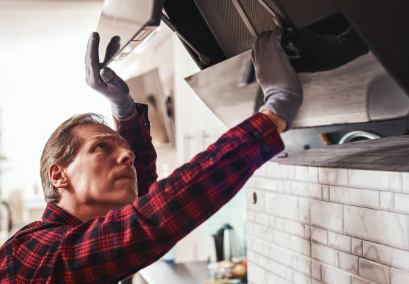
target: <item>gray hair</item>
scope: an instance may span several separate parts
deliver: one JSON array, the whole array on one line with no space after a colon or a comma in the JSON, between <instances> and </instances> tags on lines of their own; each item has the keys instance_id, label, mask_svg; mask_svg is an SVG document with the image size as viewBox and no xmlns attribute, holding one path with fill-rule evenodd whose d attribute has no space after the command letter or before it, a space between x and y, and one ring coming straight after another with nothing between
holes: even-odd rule
<instances>
[{"instance_id":1,"label":"gray hair","mask_svg":"<svg viewBox=\"0 0 409 284\"><path fill-rule=\"evenodd\" d=\"M82 141L79 137L75 136L72 131L75 126L93 124L98 124L107 126L107 124L104 116L93 113L86 113L84 114L76 115L63 122L51 135L46 144L42 153L40 164L40 174L46 203L57 203L60 197L57 190L50 181L49 172L50 166L55 163L64 166L68 166L74 159L78 149Z\"/></svg>"}]
</instances>

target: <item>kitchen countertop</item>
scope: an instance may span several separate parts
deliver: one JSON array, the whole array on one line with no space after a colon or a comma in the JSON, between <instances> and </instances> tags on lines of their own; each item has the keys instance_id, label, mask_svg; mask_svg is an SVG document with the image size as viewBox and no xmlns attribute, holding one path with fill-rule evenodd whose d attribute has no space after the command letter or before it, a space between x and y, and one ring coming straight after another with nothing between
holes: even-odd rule
<instances>
[{"instance_id":1,"label":"kitchen countertop","mask_svg":"<svg viewBox=\"0 0 409 284\"><path fill-rule=\"evenodd\" d=\"M169 263L158 261L138 272L144 279L148 284L178 283L179 284L197 284L205 283L203 282L212 278L207 268L207 262L203 261L204 262L177 263Z\"/></svg>"}]
</instances>

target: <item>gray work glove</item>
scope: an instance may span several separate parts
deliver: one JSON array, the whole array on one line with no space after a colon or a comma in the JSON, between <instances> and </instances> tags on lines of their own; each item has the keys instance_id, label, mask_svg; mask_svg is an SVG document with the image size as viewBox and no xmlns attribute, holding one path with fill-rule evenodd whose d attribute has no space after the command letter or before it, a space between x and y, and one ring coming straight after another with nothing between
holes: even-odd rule
<instances>
[{"instance_id":1,"label":"gray work glove","mask_svg":"<svg viewBox=\"0 0 409 284\"><path fill-rule=\"evenodd\" d=\"M90 36L88 43L85 59L86 73L86 81L89 86L103 95L110 101L113 116L120 118L126 117L132 114L135 108L133 100L129 93L129 88L125 82L119 77L116 74L113 70L107 67L103 68L104 64L120 49L120 38L117 36L112 38L107 47L107 49L103 63L99 63L99 53L98 51L100 39L98 32L93 32Z\"/></svg>"},{"instance_id":2,"label":"gray work glove","mask_svg":"<svg viewBox=\"0 0 409 284\"><path fill-rule=\"evenodd\" d=\"M298 76L291 65L288 57L284 51L281 44L281 31L275 29L274 31L262 33L258 38L255 44L251 54L255 69L257 82L260 84L264 94L264 104L259 111L268 110L276 114L281 118L285 120L287 124L286 131L290 128L293 121L303 100L303 93L301 84Z\"/></svg>"}]
</instances>

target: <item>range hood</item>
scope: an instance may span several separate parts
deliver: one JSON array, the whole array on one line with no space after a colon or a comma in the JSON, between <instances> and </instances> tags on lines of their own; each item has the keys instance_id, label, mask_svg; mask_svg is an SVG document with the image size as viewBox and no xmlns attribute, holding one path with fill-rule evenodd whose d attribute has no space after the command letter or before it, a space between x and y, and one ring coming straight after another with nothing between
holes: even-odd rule
<instances>
[{"instance_id":1,"label":"range hood","mask_svg":"<svg viewBox=\"0 0 409 284\"><path fill-rule=\"evenodd\" d=\"M338 35L350 27L354 29L361 40L371 50L366 54L337 68L306 73L293 64L300 76L305 94L304 103L293 125L295 127L303 127L385 120L406 116L409 111L409 102L407 96L409 89L409 25L405 24L407 5L405 1L386 2L382 0L361 1L351 0L180 0L127 0L132 4L121 3L118 9L113 6L118 1L106 0L100 22L100 27L104 27L103 20L109 19L110 23L100 30L109 30L111 35L101 37L101 47L105 45L114 34L122 36L121 49L115 58L121 58L145 39L158 25L164 14L168 25L177 32L187 50L203 71L187 79L190 85L215 114L229 126L234 125L258 109L260 93L256 83L250 81L248 85L239 83L249 61L249 52L260 32L278 28L286 30L290 34L305 29L324 35ZM125 27L121 25L131 21L133 26ZM303 50L299 49L300 58L304 59ZM113 16L113 11L118 12L118 16ZM127 35L121 35L126 30Z\"/></svg>"},{"instance_id":2,"label":"range hood","mask_svg":"<svg viewBox=\"0 0 409 284\"><path fill-rule=\"evenodd\" d=\"M301 29L308 29L323 34L339 34L349 26L353 27L369 47L372 53L393 79L405 92L409 93L409 39L409 26L406 22L408 6L407 1L363 0L249 0L125 0L121 1L105 0L102 12L98 26L98 30L101 34L101 44L100 55L104 55L105 47L112 37L116 35L121 36L121 48L115 57L118 59L124 56L146 39L158 26L165 13L167 24L171 24L173 30L177 30L185 46L201 69L207 68L251 49L257 37L261 32L278 28L290 31L295 31ZM200 55L206 56L209 60L200 60Z\"/></svg>"},{"instance_id":3,"label":"range hood","mask_svg":"<svg viewBox=\"0 0 409 284\"><path fill-rule=\"evenodd\" d=\"M293 64L301 79L304 91L304 102L293 124L296 128L337 124L356 123L393 119L406 116L409 112L409 53L409 25L405 24L407 5L404 1L385 2L380 0L368 1L336 0L203 0L184 0L180 1L165 1L164 7L171 21L191 44L210 59L209 64L203 64L189 47L185 46L202 71L186 79L195 92L228 127L237 124L258 109L260 93L257 83L251 82L244 88L241 81L250 57L249 53L259 33L278 28L293 32L304 28L322 35L339 35L351 26L365 45L369 48L369 52L342 66L320 70L312 70L320 72L305 72Z\"/></svg>"},{"instance_id":4,"label":"range hood","mask_svg":"<svg viewBox=\"0 0 409 284\"><path fill-rule=\"evenodd\" d=\"M105 58L103 63L104 67L112 61L120 61L139 46L141 46L157 28L161 21L162 11L165 0L105 0L98 24L97 31L100 36L99 54L101 59ZM116 36L120 38L120 46L111 54L106 55L106 49L111 39Z\"/></svg>"},{"instance_id":5,"label":"range hood","mask_svg":"<svg viewBox=\"0 0 409 284\"><path fill-rule=\"evenodd\" d=\"M356 123L400 118L409 114L409 98L388 74L371 52L349 63L333 70L313 73L299 73L304 92L304 100L298 114L293 123L293 128L312 127L337 124ZM227 127L232 127L253 114L262 105L257 96L262 97L261 90L256 82L242 86L241 79L246 71L250 57L250 50L204 70L187 78L187 82L201 99Z\"/></svg>"},{"instance_id":6,"label":"range hood","mask_svg":"<svg viewBox=\"0 0 409 284\"><path fill-rule=\"evenodd\" d=\"M205 65L200 62L197 55L187 46L186 47L201 69L207 68L251 49L258 34L264 31L275 29L278 23L289 30L309 29L322 34L339 34L349 26L353 27L369 47L372 53L393 79L405 92L409 93L409 57L408 51L409 47L409 26L406 22L408 3L404 1L367 0L363 1L347 0L226 0L183 0L175 1L165 0L164 7L167 14L174 25L185 38L203 54L210 58L210 62Z\"/></svg>"}]
</instances>

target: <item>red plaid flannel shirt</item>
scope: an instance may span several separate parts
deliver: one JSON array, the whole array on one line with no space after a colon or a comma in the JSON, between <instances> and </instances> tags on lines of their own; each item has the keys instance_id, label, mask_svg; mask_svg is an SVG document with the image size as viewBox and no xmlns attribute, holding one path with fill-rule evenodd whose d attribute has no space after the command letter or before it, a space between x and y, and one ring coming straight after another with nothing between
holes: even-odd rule
<instances>
[{"instance_id":1,"label":"red plaid flannel shirt","mask_svg":"<svg viewBox=\"0 0 409 284\"><path fill-rule=\"evenodd\" d=\"M131 275L160 258L181 239L213 214L233 197L258 167L282 150L283 144L274 124L263 114L257 113L223 135L205 151L197 155L188 163L175 170L168 178L155 182L157 176L155 166L156 154L152 145L147 117L147 109L143 106L137 105L139 113L144 113L133 121L125 122L119 127L119 131L129 142L136 155L135 165L138 173L139 189L139 197L133 204L110 210L107 215L93 219L83 223L54 204L48 204L41 221L34 222L21 229L0 248L0 283L115 283Z\"/></svg>"}]
</instances>

